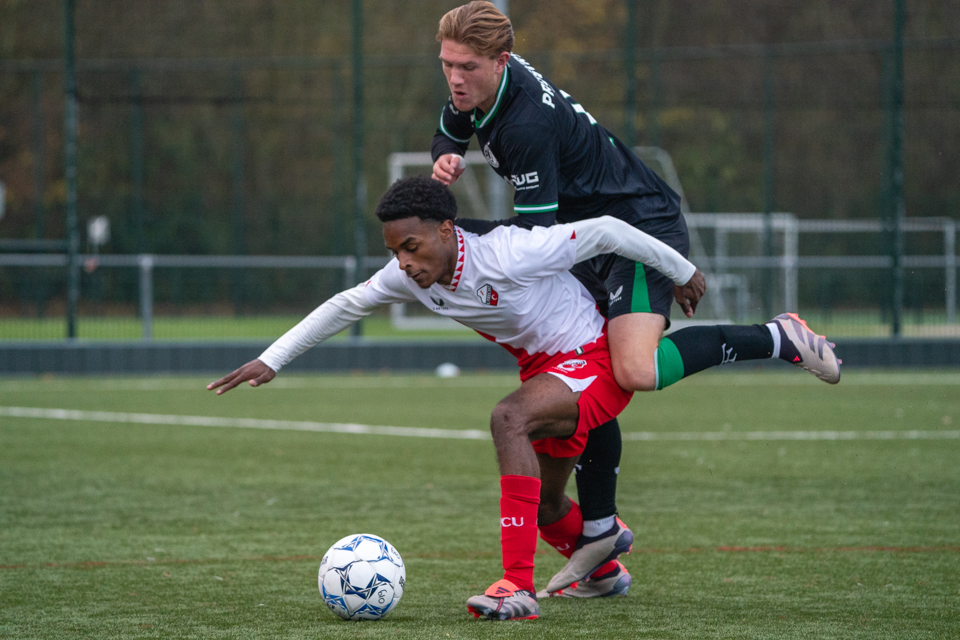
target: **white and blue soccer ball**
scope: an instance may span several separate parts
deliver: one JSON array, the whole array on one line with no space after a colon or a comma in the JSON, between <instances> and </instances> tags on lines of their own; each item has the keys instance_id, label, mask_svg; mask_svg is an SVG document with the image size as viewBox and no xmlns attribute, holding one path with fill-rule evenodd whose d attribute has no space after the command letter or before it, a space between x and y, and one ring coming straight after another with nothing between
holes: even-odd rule
<instances>
[{"instance_id":1,"label":"white and blue soccer ball","mask_svg":"<svg viewBox=\"0 0 960 640\"><path fill-rule=\"evenodd\" d=\"M405 584L405 565L400 555L394 547L381 537L370 534L356 534L345 537L332 545L321 561L318 579L319 588L323 601L338 616L347 620L377 620L389 613L398 603L402 596Z\"/></svg>"}]
</instances>

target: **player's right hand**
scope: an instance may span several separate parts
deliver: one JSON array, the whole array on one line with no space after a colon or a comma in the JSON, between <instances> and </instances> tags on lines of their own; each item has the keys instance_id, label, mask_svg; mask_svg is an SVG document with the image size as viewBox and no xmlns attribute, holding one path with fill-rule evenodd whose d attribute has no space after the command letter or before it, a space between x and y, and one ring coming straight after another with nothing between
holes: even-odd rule
<instances>
[{"instance_id":1,"label":"player's right hand","mask_svg":"<svg viewBox=\"0 0 960 640\"><path fill-rule=\"evenodd\" d=\"M441 182L449 186L452 185L465 170L465 166L461 156L454 154L447 154L440 157L434 164L433 169L432 178Z\"/></svg>"},{"instance_id":2,"label":"player's right hand","mask_svg":"<svg viewBox=\"0 0 960 640\"><path fill-rule=\"evenodd\" d=\"M276 376L276 372L258 358L249 362L238 369L218 380L207 385L207 390L212 390L217 389L217 395L221 395L245 381L250 381L250 385L255 387L269 382Z\"/></svg>"},{"instance_id":3,"label":"player's right hand","mask_svg":"<svg viewBox=\"0 0 960 640\"><path fill-rule=\"evenodd\" d=\"M675 299L681 307L686 317L692 318L696 310L698 303L706 291L706 284L704 275L698 268L688 282L681 286L675 284L674 291Z\"/></svg>"}]
</instances>

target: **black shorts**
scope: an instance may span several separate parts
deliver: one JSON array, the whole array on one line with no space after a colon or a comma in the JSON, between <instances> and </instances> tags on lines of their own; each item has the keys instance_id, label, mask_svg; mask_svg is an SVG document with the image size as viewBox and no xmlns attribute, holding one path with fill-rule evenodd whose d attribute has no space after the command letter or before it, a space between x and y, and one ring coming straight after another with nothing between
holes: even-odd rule
<instances>
[{"instance_id":1,"label":"black shorts","mask_svg":"<svg viewBox=\"0 0 960 640\"><path fill-rule=\"evenodd\" d=\"M575 265L571 271L593 296L602 315L609 319L631 313L656 313L666 318L666 327L670 327L670 311L674 298L674 282L657 270L614 254L605 254ZM632 225L670 246L686 257L689 253L689 235L683 215L679 214L671 217L642 221ZM630 217L611 210L614 208L635 205L636 200L626 200L614 204L599 215L611 215L621 219Z\"/></svg>"}]
</instances>

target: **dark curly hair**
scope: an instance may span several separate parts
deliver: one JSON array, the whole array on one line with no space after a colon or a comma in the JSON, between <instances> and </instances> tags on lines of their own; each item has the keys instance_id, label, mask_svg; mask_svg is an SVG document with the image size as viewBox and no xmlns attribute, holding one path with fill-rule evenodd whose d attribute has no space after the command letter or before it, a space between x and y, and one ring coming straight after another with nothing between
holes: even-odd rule
<instances>
[{"instance_id":1,"label":"dark curly hair","mask_svg":"<svg viewBox=\"0 0 960 640\"><path fill-rule=\"evenodd\" d=\"M427 176L420 175L401 179L395 182L382 197L376 209L376 215L383 223L416 216L422 220L431 220L439 222L455 219L457 214L457 204L454 196L448 187L442 183Z\"/></svg>"}]
</instances>

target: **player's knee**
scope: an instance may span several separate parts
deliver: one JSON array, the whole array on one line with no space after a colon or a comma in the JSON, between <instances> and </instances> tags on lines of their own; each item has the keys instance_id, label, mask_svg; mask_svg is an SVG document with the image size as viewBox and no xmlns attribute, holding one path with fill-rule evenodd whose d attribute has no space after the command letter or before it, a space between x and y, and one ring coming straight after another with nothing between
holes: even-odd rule
<instances>
[{"instance_id":1,"label":"player's knee","mask_svg":"<svg viewBox=\"0 0 960 640\"><path fill-rule=\"evenodd\" d=\"M656 372L654 366L647 366L635 361L619 364L615 362L613 367L615 380L620 387L629 391L652 391L656 389Z\"/></svg>"},{"instance_id":2,"label":"player's knee","mask_svg":"<svg viewBox=\"0 0 960 640\"><path fill-rule=\"evenodd\" d=\"M491 433L495 442L520 437L527 437L527 421L522 407L515 403L508 401L502 401L495 406L491 416Z\"/></svg>"}]
</instances>

